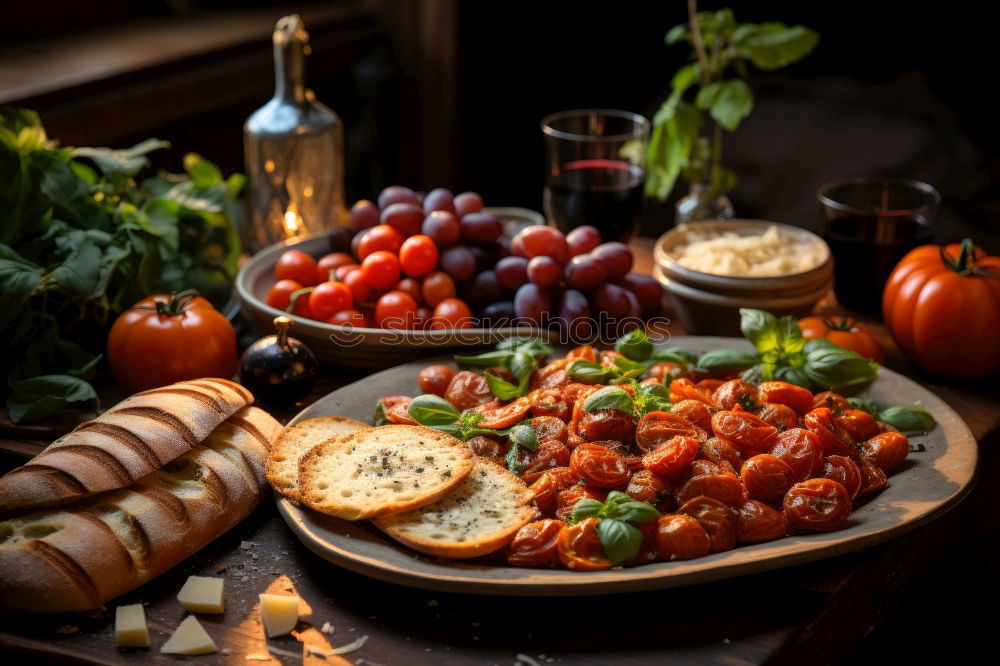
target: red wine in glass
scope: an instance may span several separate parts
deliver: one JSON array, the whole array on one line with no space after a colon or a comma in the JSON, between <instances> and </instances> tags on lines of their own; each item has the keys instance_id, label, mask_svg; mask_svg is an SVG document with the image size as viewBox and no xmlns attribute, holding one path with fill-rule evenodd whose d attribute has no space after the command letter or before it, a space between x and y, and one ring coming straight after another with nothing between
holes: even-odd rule
<instances>
[{"instance_id":1,"label":"red wine in glass","mask_svg":"<svg viewBox=\"0 0 1000 666\"><path fill-rule=\"evenodd\" d=\"M639 224L643 196L642 192L644 173L641 168L625 161L602 159L589 159L567 162L550 175L545 190L545 209L550 220L564 233L583 225L592 225L599 230L604 241L618 241L627 242L634 234Z\"/></svg>"}]
</instances>

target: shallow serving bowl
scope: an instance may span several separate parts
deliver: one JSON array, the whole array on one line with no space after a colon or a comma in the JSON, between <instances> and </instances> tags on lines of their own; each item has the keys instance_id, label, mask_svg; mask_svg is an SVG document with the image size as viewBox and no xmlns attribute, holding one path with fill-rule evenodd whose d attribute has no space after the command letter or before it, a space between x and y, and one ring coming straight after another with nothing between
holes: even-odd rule
<instances>
[{"instance_id":1,"label":"shallow serving bowl","mask_svg":"<svg viewBox=\"0 0 1000 666\"><path fill-rule=\"evenodd\" d=\"M288 315L293 321L291 335L303 341L324 363L350 369L374 370L437 354L453 354L478 348L486 348L513 334L532 334L548 339L548 332L527 327L511 328L481 328L435 331L407 331L373 328L356 328L333 325L293 315ZM277 243L257 253L242 267L236 278L236 288L243 316L256 329L263 334L273 333L273 319L284 313L265 304L266 293L275 282L273 274L275 265L283 252L293 247L317 258L330 252L326 236L317 236L300 241Z\"/></svg>"},{"instance_id":2,"label":"shallow serving bowl","mask_svg":"<svg viewBox=\"0 0 1000 666\"><path fill-rule=\"evenodd\" d=\"M654 245L654 275L665 287L676 314L689 334L734 335L739 333L738 309L745 307L767 310L778 315L805 316L828 293L833 284L833 258L826 243L816 234L794 226L758 220L726 220L683 225L665 233ZM672 249L690 242L692 235L702 236L726 232L744 236L763 234L770 225L777 227L781 235L816 245L825 259L817 267L801 273L770 277L746 277L718 275L692 270L677 263L670 255Z\"/></svg>"}]
</instances>

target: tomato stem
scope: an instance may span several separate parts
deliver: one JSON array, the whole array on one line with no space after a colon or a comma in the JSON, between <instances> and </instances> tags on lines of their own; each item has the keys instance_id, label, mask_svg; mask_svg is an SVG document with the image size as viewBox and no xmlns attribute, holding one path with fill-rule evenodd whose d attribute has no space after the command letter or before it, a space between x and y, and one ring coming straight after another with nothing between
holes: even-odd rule
<instances>
[{"instance_id":1,"label":"tomato stem","mask_svg":"<svg viewBox=\"0 0 1000 666\"><path fill-rule=\"evenodd\" d=\"M954 263L948 259L943 246L939 248L941 258L943 263L949 268L957 273L961 276L976 276L997 278L1000 279L1000 275L987 270L979 268L976 264L976 248L971 239L967 238L961 242L959 254Z\"/></svg>"},{"instance_id":2,"label":"tomato stem","mask_svg":"<svg viewBox=\"0 0 1000 666\"><path fill-rule=\"evenodd\" d=\"M845 315L841 315L838 323L833 317L823 317L823 322L829 329L844 332L850 332L854 326L855 323L853 319Z\"/></svg>"},{"instance_id":3,"label":"tomato stem","mask_svg":"<svg viewBox=\"0 0 1000 666\"><path fill-rule=\"evenodd\" d=\"M293 292L290 297L290 301L286 311L288 313L293 314L299 299L303 296L312 293L315 287L306 287Z\"/></svg>"},{"instance_id":4,"label":"tomato stem","mask_svg":"<svg viewBox=\"0 0 1000 666\"><path fill-rule=\"evenodd\" d=\"M179 292L172 292L170 303L165 303L157 301L155 307L157 315L171 317L183 314L192 301L200 295L197 289L190 289Z\"/></svg>"}]
</instances>

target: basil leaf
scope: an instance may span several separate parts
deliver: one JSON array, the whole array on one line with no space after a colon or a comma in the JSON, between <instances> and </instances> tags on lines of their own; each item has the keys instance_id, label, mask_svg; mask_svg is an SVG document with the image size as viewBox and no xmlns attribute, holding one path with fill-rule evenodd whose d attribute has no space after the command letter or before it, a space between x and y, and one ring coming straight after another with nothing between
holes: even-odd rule
<instances>
[{"instance_id":1,"label":"basil leaf","mask_svg":"<svg viewBox=\"0 0 1000 666\"><path fill-rule=\"evenodd\" d=\"M571 514L571 523L577 523L587 518L594 517L604 508L604 504L599 500L590 498L586 498L580 500L575 504Z\"/></svg>"},{"instance_id":2,"label":"basil leaf","mask_svg":"<svg viewBox=\"0 0 1000 666\"><path fill-rule=\"evenodd\" d=\"M749 368L757 362L757 356L752 352L734 348L720 348L703 353L698 357L697 367L711 371L729 371Z\"/></svg>"},{"instance_id":3,"label":"basil leaf","mask_svg":"<svg viewBox=\"0 0 1000 666\"><path fill-rule=\"evenodd\" d=\"M632 500L615 505L614 512L607 517L629 522L647 522L658 518L662 515L655 507L647 503Z\"/></svg>"},{"instance_id":4,"label":"basil leaf","mask_svg":"<svg viewBox=\"0 0 1000 666\"><path fill-rule=\"evenodd\" d=\"M637 378L643 374L649 367L653 361L639 362L626 358L615 358L614 362L617 372L619 381Z\"/></svg>"},{"instance_id":5,"label":"basil leaf","mask_svg":"<svg viewBox=\"0 0 1000 666\"><path fill-rule=\"evenodd\" d=\"M505 462L509 471L515 474L519 473L521 468L518 459L518 447L514 442L510 442L505 458Z\"/></svg>"},{"instance_id":6,"label":"basil leaf","mask_svg":"<svg viewBox=\"0 0 1000 666\"><path fill-rule=\"evenodd\" d=\"M676 363L685 367L691 365L695 362L695 355L689 351L678 348L666 348L653 351L649 359L656 362L663 362Z\"/></svg>"},{"instance_id":7,"label":"basil leaf","mask_svg":"<svg viewBox=\"0 0 1000 666\"><path fill-rule=\"evenodd\" d=\"M583 406L586 411L591 412L601 409L613 409L627 413L632 415L633 409L633 401L630 395L620 388L609 386L596 391L586 399Z\"/></svg>"},{"instance_id":8,"label":"basil leaf","mask_svg":"<svg viewBox=\"0 0 1000 666\"><path fill-rule=\"evenodd\" d=\"M886 409L876 416L877 420L890 424L904 433L924 433L929 432L935 428L936 422L932 415L926 409L916 406L895 406Z\"/></svg>"},{"instance_id":9,"label":"basil leaf","mask_svg":"<svg viewBox=\"0 0 1000 666\"><path fill-rule=\"evenodd\" d=\"M656 411L669 411L673 406L669 397L669 391L666 386L659 384L651 384L637 387L635 401L636 411L641 415Z\"/></svg>"},{"instance_id":10,"label":"basil leaf","mask_svg":"<svg viewBox=\"0 0 1000 666\"><path fill-rule=\"evenodd\" d=\"M491 351L476 355L469 356L465 355L456 355L454 358L457 363L468 365L479 365L492 367L501 366L506 366L513 356L513 352L509 351Z\"/></svg>"},{"instance_id":11,"label":"basil leaf","mask_svg":"<svg viewBox=\"0 0 1000 666\"><path fill-rule=\"evenodd\" d=\"M96 391L88 382L82 379L66 375L45 375L13 382L6 402L10 419L15 423L35 421L57 412L72 402L91 401L95 406L99 405Z\"/></svg>"},{"instance_id":12,"label":"basil leaf","mask_svg":"<svg viewBox=\"0 0 1000 666\"><path fill-rule=\"evenodd\" d=\"M604 383L611 372L611 370L595 362L580 359L576 359L567 366L567 374L575 379L585 383Z\"/></svg>"},{"instance_id":13,"label":"basil leaf","mask_svg":"<svg viewBox=\"0 0 1000 666\"><path fill-rule=\"evenodd\" d=\"M531 375L538 367L537 361L533 355L527 352L522 349L518 349L511 360L509 368L522 386L522 392L527 386L527 382Z\"/></svg>"},{"instance_id":14,"label":"basil leaf","mask_svg":"<svg viewBox=\"0 0 1000 666\"><path fill-rule=\"evenodd\" d=\"M779 342L778 326L776 317L771 313L755 309L741 308L739 312L741 317L741 332L755 347L758 353L762 353L777 349Z\"/></svg>"},{"instance_id":15,"label":"basil leaf","mask_svg":"<svg viewBox=\"0 0 1000 666\"><path fill-rule=\"evenodd\" d=\"M623 521L614 519L602 519L597 525L596 530L604 548L606 554L613 565L618 565L626 562L634 558L640 549L643 540L642 533L635 527Z\"/></svg>"},{"instance_id":16,"label":"basil leaf","mask_svg":"<svg viewBox=\"0 0 1000 666\"><path fill-rule=\"evenodd\" d=\"M472 436L468 433L464 432L460 426L454 423L450 424L438 425L432 425L426 426L450 435L462 441L466 441Z\"/></svg>"},{"instance_id":17,"label":"basil leaf","mask_svg":"<svg viewBox=\"0 0 1000 666\"><path fill-rule=\"evenodd\" d=\"M644 361L648 359L652 352L652 344L646 333L640 329L635 329L622 336L616 341L615 350L633 361Z\"/></svg>"},{"instance_id":18,"label":"basil leaf","mask_svg":"<svg viewBox=\"0 0 1000 666\"><path fill-rule=\"evenodd\" d=\"M512 427L507 433L511 443L519 447L533 451L537 449L539 443L535 429L527 423L521 423Z\"/></svg>"},{"instance_id":19,"label":"basil leaf","mask_svg":"<svg viewBox=\"0 0 1000 666\"><path fill-rule=\"evenodd\" d=\"M879 365L866 359L854 352L842 348L821 338L806 342L803 350L805 357L802 369L817 390L835 390L841 387L872 381L876 378Z\"/></svg>"},{"instance_id":20,"label":"basil leaf","mask_svg":"<svg viewBox=\"0 0 1000 666\"><path fill-rule=\"evenodd\" d=\"M791 315L786 315L777 320L777 326L779 337L779 345L782 352L787 357L797 354L802 351L806 341L796 318Z\"/></svg>"},{"instance_id":21,"label":"basil leaf","mask_svg":"<svg viewBox=\"0 0 1000 666\"><path fill-rule=\"evenodd\" d=\"M856 397L849 397L847 399L850 405L855 408L866 412L874 417L878 418L879 414L879 407L872 401Z\"/></svg>"},{"instance_id":22,"label":"basil leaf","mask_svg":"<svg viewBox=\"0 0 1000 666\"><path fill-rule=\"evenodd\" d=\"M420 424L426 426L436 426L453 424L460 419L461 414L453 405L437 395L429 394L423 394L413 399L409 405L407 410L411 417Z\"/></svg>"},{"instance_id":23,"label":"basil leaf","mask_svg":"<svg viewBox=\"0 0 1000 666\"><path fill-rule=\"evenodd\" d=\"M386 417L385 410L381 399L378 399L376 405L373 417L373 422L374 426L380 426L387 425L388 421Z\"/></svg>"},{"instance_id":24,"label":"basil leaf","mask_svg":"<svg viewBox=\"0 0 1000 666\"><path fill-rule=\"evenodd\" d=\"M776 366L771 374L771 378L783 381L809 389L813 386L812 382L808 374L801 367L783 366Z\"/></svg>"},{"instance_id":25,"label":"basil leaf","mask_svg":"<svg viewBox=\"0 0 1000 666\"><path fill-rule=\"evenodd\" d=\"M521 337L509 337L497 344L496 351L524 351L534 356L545 356L553 352L553 348L539 338Z\"/></svg>"},{"instance_id":26,"label":"basil leaf","mask_svg":"<svg viewBox=\"0 0 1000 666\"><path fill-rule=\"evenodd\" d=\"M605 507L613 507L624 502L633 501L633 498L629 495L621 491L615 490L611 490L607 495L605 499Z\"/></svg>"},{"instance_id":27,"label":"basil leaf","mask_svg":"<svg viewBox=\"0 0 1000 666\"><path fill-rule=\"evenodd\" d=\"M491 391L496 397L502 400L509 400L521 395L521 391L520 387L492 374L487 371L484 376Z\"/></svg>"}]
</instances>

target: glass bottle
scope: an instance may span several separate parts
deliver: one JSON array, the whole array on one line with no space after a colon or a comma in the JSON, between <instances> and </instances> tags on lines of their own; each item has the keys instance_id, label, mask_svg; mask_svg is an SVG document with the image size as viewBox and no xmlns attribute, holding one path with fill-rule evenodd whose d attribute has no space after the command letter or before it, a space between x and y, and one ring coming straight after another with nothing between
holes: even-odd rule
<instances>
[{"instance_id":1,"label":"glass bottle","mask_svg":"<svg viewBox=\"0 0 1000 666\"><path fill-rule=\"evenodd\" d=\"M294 14L277 20L272 40L275 70L275 91L272 99L249 117L244 127L244 150L251 195L251 220L244 234L244 241L253 251L277 242L327 230L347 220L344 196L344 143L342 122L336 113L315 99L313 92L305 87L305 60L310 51L308 34L300 17Z\"/></svg>"},{"instance_id":2,"label":"glass bottle","mask_svg":"<svg viewBox=\"0 0 1000 666\"><path fill-rule=\"evenodd\" d=\"M691 182L689 193L677 201L676 205L675 224L679 225L691 222L732 219L734 215L734 210L731 202L727 196L721 194L713 195L711 185Z\"/></svg>"}]
</instances>

